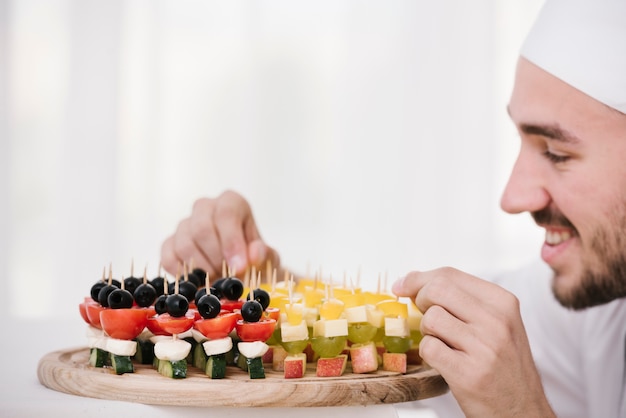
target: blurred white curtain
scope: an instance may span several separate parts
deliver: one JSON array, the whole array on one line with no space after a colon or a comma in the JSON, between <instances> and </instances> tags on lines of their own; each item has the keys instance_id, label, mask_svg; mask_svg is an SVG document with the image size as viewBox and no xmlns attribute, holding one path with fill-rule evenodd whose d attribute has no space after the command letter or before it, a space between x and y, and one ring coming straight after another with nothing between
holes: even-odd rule
<instances>
[{"instance_id":1,"label":"blurred white curtain","mask_svg":"<svg viewBox=\"0 0 626 418\"><path fill-rule=\"evenodd\" d=\"M409 270L451 265L477 272L510 267L536 256L538 233L528 218L501 215L497 202L517 149L517 138L505 112L518 49L541 1L315 1L189 1L0 0L0 242L1 306L13 315L76 315L76 305L110 261L117 276L130 274L131 259L138 275L147 264L149 277L157 272L160 243L190 211L192 202L200 196L215 196L228 187L242 192L251 202L264 237L281 251L283 261L297 270L321 268L335 277L360 274L365 287L387 272L390 281Z\"/></svg>"}]
</instances>

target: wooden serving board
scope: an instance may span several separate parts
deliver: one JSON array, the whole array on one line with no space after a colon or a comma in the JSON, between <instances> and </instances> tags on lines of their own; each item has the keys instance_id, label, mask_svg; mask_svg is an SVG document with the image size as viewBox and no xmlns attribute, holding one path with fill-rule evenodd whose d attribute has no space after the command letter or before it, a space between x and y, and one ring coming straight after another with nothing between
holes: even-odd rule
<instances>
[{"instance_id":1,"label":"wooden serving board","mask_svg":"<svg viewBox=\"0 0 626 418\"><path fill-rule=\"evenodd\" d=\"M410 366L406 374L381 371L365 374L353 374L349 365L342 377L315 377L315 364L309 364L305 377L298 379L285 379L282 372L276 372L266 367L266 379L250 379L247 373L236 367L229 365L225 379L210 379L203 371L189 365L186 379L173 379L162 376L151 366L134 363L135 373L116 375L110 368L94 368L88 364L89 348L81 347L52 352L44 356L38 364L38 377L40 382L50 389L79 396L160 405L194 406L269 407L352 406L357 405L398 403L428 398L445 393L448 389L446 382L436 371L420 366Z\"/></svg>"}]
</instances>

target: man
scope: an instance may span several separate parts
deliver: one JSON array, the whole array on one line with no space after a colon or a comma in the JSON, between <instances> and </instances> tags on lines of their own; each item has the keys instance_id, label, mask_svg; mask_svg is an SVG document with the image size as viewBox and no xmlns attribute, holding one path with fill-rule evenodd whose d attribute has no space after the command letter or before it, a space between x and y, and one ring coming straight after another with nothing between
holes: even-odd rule
<instances>
[{"instance_id":1,"label":"man","mask_svg":"<svg viewBox=\"0 0 626 418\"><path fill-rule=\"evenodd\" d=\"M508 111L522 138L519 155L501 200L502 209L510 213L529 212L547 234L540 254L552 273L531 269L490 282L448 267L428 272L411 272L392 286L396 295L412 297L424 314L421 327L424 337L419 347L423 359L443 375L464 415L474 417L533 416L626 417L625 357L626 345L626 1L548 0L522 49ZM170 270L177 261L192 258L213 269L225 258L236 268L270 259L278 266L278 253L262 241L247 203L236 193L228 192L214 200L198 200L191 215L163 245L162 262ZM444 416L459 411L448 395L428 402Z\"/></svg>"}]
</instances>

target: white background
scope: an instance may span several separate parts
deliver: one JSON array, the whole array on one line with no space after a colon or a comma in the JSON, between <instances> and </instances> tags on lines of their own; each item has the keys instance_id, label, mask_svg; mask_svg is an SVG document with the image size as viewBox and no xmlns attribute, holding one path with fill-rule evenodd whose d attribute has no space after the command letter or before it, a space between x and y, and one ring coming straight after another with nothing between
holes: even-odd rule
<instances>
[{"instance_id":1,"label":"white background","mask_svg":"<svg viewBox=\"0 0 626 418\"><path fill-rule=\"evenodd\" d=\"M280 250L283 261L295 270L318 269L335 277L360 275L363 287L374 287L379 274L391 280L410 270L450 265L476 273L514 267L537 256L541 235L528 216L503 215L497 204L519 143L505 112L519 48L541 1L299 1L142 1L0 0L0 312L21 317L61 317L79 321L77 305L110 262L116 276L129 275L132 259L138 274L147 264L149 277L156 274L161 243L200 196L215 196L230 187L250 199L264 239Z\"/></svg>"}]
</instances>

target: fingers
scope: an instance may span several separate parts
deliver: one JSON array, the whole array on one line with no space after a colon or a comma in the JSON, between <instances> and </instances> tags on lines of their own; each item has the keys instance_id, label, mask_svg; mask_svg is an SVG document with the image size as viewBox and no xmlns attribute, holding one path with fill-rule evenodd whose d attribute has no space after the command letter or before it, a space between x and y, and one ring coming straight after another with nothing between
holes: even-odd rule
<instances>
[{"instance_id":1,"label":"fingers","mask_svg":"<svg viewBox=\"0 0 626 418\"><path fill-rule=\"evenodd\" d=\"M443 307L451 314L465 322L470 322L476 319L477 312L486 310L488 314L493 314L501 309L500 304L508 293L503 289L490 283L452 268L447 267L425 272L411 272L394 284L392 290L396 295L409 297L413 298L420 311L425 312L433 305L439 305Z\"/></svg>"},{"instance_id":2,"label":"fingers","mask_svg":"<svg viewBox=\"0 0 626 418\"><path fill-rule=\"evenodd\" d=\"M212 222L216 229L220 244L222 257L227 261L228 265L236 271L241 272L251 262L248 258L248 248L250 243L261 239L252 215L251 209L246 200L236 193L232 192L224 192L217 201L215 205L214 214Z\"/></svg>"},{"instance_id":3,"label":"fingers","mask_svg":"<svg viewBox=\"0 0 626 418\"><path fill-rule=\"evenodd\" d=\"M171 273L175 272L179 263L193 260L194 266L203 268L213 278L221 275L223 260L237 273L242 273L249 265L253 264L259 267L267 260L271 260L273 266L279 267L279 258L277 253L263 241L259 233L248 202L241 195L227 190L216 199L202 198L194 203L191 215L180 222L174 234L165 240L161 249L161 261L164 268Z\"/></svg>"}]
</instances>

